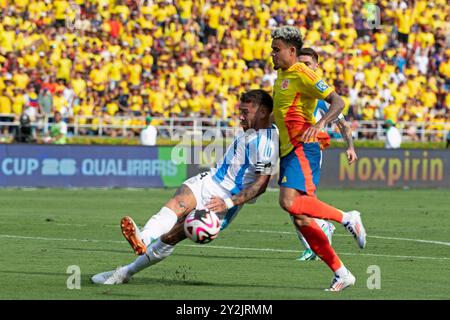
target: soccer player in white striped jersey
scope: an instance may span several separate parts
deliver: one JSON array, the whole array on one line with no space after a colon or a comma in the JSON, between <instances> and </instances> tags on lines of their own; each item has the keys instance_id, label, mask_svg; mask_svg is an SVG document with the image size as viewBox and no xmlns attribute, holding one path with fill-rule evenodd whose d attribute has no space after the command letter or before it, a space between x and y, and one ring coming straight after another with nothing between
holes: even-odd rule
<instances>
[{"instance_id":1,"label":"soccer player in white striped jersey","mask_svg":"<svg viewBox=\"0 0 450 320\"><path fill-rule=\"evenodd\" d=\"M346 153L349 165L353 163L358 159L353 144L350 126L346 123L344 115L340 114L335 122L341 133L347 145ZM302 48L300 52L299 61L302 62L315 72L318 68L319 56L312 48ZM305 249L297 260L302 261L318 260L319 259L310 247L303 235L296 229L297 234L300 241L304 245ZM331 244L335 227L331 222L320 219L315 219L317 223L328 237L330 244ZM317 122L321 119L324 114L328 112L329 104L322 100L318 100L314 112L314 116ZM324 150L328 146L330 137L327 132L322 132L318 135L318 139L321 145L321 150Z\"/></svg>"},{"instance_id":2,"label":"soccer player in white striped jersey","mask_svg":"<svg viewBox=\"0 0 450 320\"><path fill-rule=\"evenodd\" d=\"M92 282L99 284L118 284L126 282L136 273L163 260L173 252L175 245L186 238L183 228L184 218L195 209L199 210L204 209L215 212L220 217L222 230L228 226L245 203L254 202L258 196L265 192L271 176L278 171L279 141L277 128L271 124L270 117L273 106L272 97L266 92L262 90L252 90L243 94L240 99L240 123L244 132L237 137L227 150L223 160L208 172L201 173L185 181L163 208L147 222L141 231L130 217L124 217L121 222L122 233L139 257L133 262L116 270L100 273L91 278Z\"/></svg>"}]
</instances>

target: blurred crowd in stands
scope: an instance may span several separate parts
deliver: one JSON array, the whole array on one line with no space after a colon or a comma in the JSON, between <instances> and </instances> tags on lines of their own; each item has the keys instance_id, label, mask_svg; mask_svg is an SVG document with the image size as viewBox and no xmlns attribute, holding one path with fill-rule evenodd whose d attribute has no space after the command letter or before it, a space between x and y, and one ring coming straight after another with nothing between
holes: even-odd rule
<instances>
[{"instance_id":1,"label":"blurred crowd in stands","mask_svg":"<svg viewBox=\"0 0 450 320\"><path fill-rule=\"evenodd\" d=\"M81 130L80 134L96 134L99 122L115 125L145 125L145 116L153 116L153 126L161 125L165 121L154 118L185 117L212 117L221 119L231 126L238 125L236 106L240 93L247 89L262 88L271 91L276 75L271 62L271 30L277 26L292 25L302 29L306 47L312 47L320 53L320 73L345 98L346 116L353 126L372 126L360 120L390 120L394 123L408 121L414 124L402 127L412 141L419 139L418 130L424 121L428 129L449 129L450 97L450 8L445 0L426 1L420 0L363 2L358 0L276 0L142 0L129 1L125 0L0 0L0 122L17 121L24 112L38 125L58 110L68 124L91 125ZM121 130L109 130L108 135L121 135ZM442 140L442 136L434 135L429 138ZM372 133L366 133L362 138L371 138Z\"/></svg>"}]
</instances>

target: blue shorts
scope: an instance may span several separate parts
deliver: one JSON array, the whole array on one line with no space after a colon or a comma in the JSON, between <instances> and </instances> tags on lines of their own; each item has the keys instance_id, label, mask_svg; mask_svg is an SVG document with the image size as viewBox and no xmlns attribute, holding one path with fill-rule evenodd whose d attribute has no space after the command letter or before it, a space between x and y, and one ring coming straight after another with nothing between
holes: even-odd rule
<instances>
[{"instance_id":1,"label":"blue shorts","mask_svg":"<svg viewBox=\"0 0 450 320\"><path fill-rule=\"evenodd\" d=\"M320 179L321 151L318 143L309 143L303 144L303 143L296 147L287 155L280 159L280 167L279 186L290 188L305 192L309 195L314 196Z\"/></svg>"}]
</instances>

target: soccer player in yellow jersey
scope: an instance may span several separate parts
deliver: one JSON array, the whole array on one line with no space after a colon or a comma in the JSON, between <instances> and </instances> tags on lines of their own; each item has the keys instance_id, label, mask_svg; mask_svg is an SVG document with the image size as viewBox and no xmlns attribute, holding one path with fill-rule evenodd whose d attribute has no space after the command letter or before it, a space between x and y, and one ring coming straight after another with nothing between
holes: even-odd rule
<instances>
[{"instance_id":1,"label":"soccer player in yellow jersey","mask_svg":"<svg viewBox=\"0 0 450 320\"><path fill-rule=\"evenodd\" d=\"M334 122L339 129L347 145L346 153L349 165L353 163L358 159L353 144L353 140L349 124L345 120L343 114L339 114L337 118ZM298 61L303 63L308 67L314 71L318 70L319 66L319 55L311 48L302 48L298 57ZM299 261L318 260L318 258L302 235L297 231L300 240L306 249L298 259ZM332 237L334 230L333 224L327 221L320 219L315 219L316 222L326 234L331 244L332 242ZM323 114L329 111L328 106L323 100L318 100L313 114L316 122L319 121ZM330 138L326 131L322 131L316 137L320 145L320 149L323 150L328 147Z\"/></svg>"},{"instance_id":2,"label":"soccer player in yellow jersey","mask_svg":"<svg viewBox=\"0 0 450 320\"><path fill-rule=\"evenodd\" d=\"M340 291L354 284L356 279L346 268L331 246L327 237L313 218L332 220L343 224L356 240L360 248L364 248L366 243L366 233L360 217L360 213L356 211L344 212L318 200L315 195L320 176L321 153L319 144L315 141L318 134L327 124L336 119L345 106L341 97L323 80L319 78L315 72L298 60L303 44L302 36L297 28L290 26L283 26L272 31L272 56L274 67L278 72L273 91L274 103L273 114L275 122L279 130L280 140L280 206L293 217L295 225L307 241L312 249L331 269L335 273L329 291ZM324 100L330 104L329 111L316 123L313 114L318 99Z\"/></svg>"}]
</instances>

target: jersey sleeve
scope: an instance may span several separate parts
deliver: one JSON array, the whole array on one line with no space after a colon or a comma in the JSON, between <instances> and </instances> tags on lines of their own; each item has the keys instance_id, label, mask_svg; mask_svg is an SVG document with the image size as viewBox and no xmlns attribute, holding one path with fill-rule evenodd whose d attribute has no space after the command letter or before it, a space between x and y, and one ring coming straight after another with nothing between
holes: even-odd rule
<instances>
[{"instance_id":1,"label":"jersey sleeve","mask_svg":"<svg viewBox=\"0 0 450 320\"><path fill-rule=\"evenodd\" d=\"M261 133L259 146L258 146L256 163L255 166L255 173L262 175L272 175L276 173L278 169L279 147L279 143L278 130L275 128L265 130L265 132Z\"/></svg>"},{"instance_id":2,"label":"jersey sleeve","mask_svg":"<svg viewBox=\"0 0 450 320\"><path fill-rule=\"evenodd\" d=\"M315 72L304 65L300 64L296 69L297 72L300 79L299 84L300 88L299 88L303 95L307 96L314 99L319 99L324 100L328 95L334 91L334 88L328 84L315 73Z\"/></svg>"}]
</instances>

